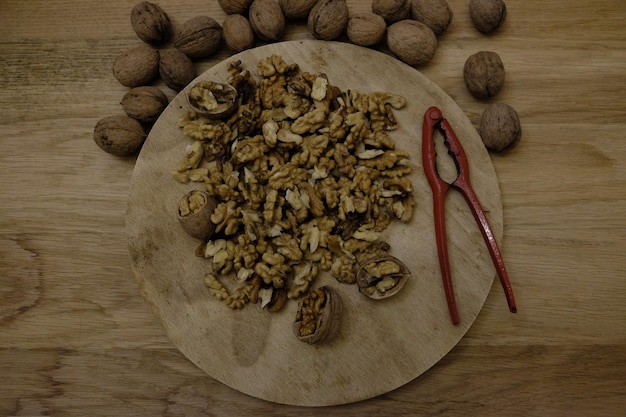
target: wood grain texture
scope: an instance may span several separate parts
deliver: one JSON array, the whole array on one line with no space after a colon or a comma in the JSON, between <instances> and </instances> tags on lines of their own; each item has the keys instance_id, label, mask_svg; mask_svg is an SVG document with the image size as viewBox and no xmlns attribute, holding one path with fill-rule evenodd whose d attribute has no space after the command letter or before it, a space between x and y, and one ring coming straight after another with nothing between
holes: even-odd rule
<instances>
[{"instance_id":1,"label":"wood grain texture","mask_svg":"<svg viewBox=\"0 0 626 417\"><path fill-rule=\"evenodd\" d=\"M466 57L479 50L497 50L507 70L506 86L494 102L506 102L519 110L524 135L519 146L506 155L491 155L502 193L504 228L503 250L520 308L518 315L507 314L498 285L494 285L478 318L459 344L440 362L417 379L385 395L346 406L317 408L282 406L249 397L212 379L178 352L142 298L132 272L126 246L124 217L135 158L117 159L101 152L91 140L94 123L103 116L121 113L119 102L126 89L117 84L110 71L114 57L126 48L140 44L127 22L134 1L2 0L0 28L0 208L0 416L83 415L190 416L293 415L314 416L383 415L502 416L621 416L626 408L626 172L626 92L626 3L620 0L523 2L508 0L508 20L496 34L484 37L471 27L466 0L448 0L455 14L449 31L441 36L435 59L419 69L453 98L476 126L486 103L473 100L463 85L461 70ZM216 1L158 1L178 23L202 13L224 19ZM286 31L286 40L311 39L303 24L294 24ZM199 74L229 56L225 51L197 65ZM368 10L368 1L348 0L352 12Z\"/></svg>"},{"instance_id":2,"label":"wood grain texture","mask_svg":"<svg viewBox=\"0 0 626 417\"><path fill-rule=\"evenodd\" d=\"M313 286L330 285L340 294L344 307L340 335L329 343L311 346L296 340L291 330L297 302L292 300L279 314L268 314L254 305L234 312L208 294L202 279L210 269L210 262L194 255L199 242L182 232L175 215L179 199L189 191L203 187L197 183L180 184L170 176L190 142L182 133L176 122L189 110L186 90L177 96L155 124L137 160L131 182L127 220L131 261L144 296L164 325L173 342L191 361L223 383L255 397L284 404L301 405L335 405L359 401L383 394L409 382L431 367L455 346L479 313L493 281L495 270L479 229L461 195L450 191L446 206L450 263L462 323L454 326L449 318L436 251L431 190L423 174L420 155L423 113L434 104L440 108L462 142L469 161L472 181L491 222L496 239L502 238L502 213L499 186L490 158L475 129L456 103L433 83L414 69L380 53L340 42L295 41L272 44L250 50L232 57L253 73L259 61L275 54L313 74L326 73L330 84L344 91L351 89L364 93L385 92L401 95L407 99L406 107L394 112L399 128L389 133L397 149L408 152L413 171L408 177L414 186L415 212L409 223L393 222L380 237L391 246L390 253L403 261L412 273L411 279L399 294L387 300L374 302L362 296L353 285L341 285L327 272L321 271ZM228 75L228 60L204 72L197 80L225 82ZM457 170L451 170L452 161L442 157L440 175L455 178ZM439 154L447 155L438 132L433 132L433 142L440 145ZM384 70L369 65L374 62L381 63Z\"/></svg>"}]
</instances>

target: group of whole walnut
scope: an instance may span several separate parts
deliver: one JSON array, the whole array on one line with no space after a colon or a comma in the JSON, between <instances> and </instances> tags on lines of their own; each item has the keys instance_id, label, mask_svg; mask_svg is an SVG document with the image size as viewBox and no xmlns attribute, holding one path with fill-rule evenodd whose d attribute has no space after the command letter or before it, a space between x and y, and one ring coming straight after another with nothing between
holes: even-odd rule
<instances>
[{"instance_id":1,"label":"group of whole walnut","mask_svg":"<svg viewBox=\"0 0 626 417\"><path fill-rule=\"evenodd\" d=\"M108 116L97 122L94 131L94 141L105 151L119 156L132 155L140 149L152 124L168 104L168 98L160 88L151 84L159 77L171 90L180 91L197 76L193 61L211 56L224 44L233 52L240 52L254 46L256 41L274 42L282 39L287 22L306 21L310 32L315 38L323 40L340 40L344 34L351 43L366 47L374 47L384 43L395 56L410 65L419 66L432 60L437 48L437 37L446 31L452 20L453 13L446 0L372 0L371 12L350 14L346 0L217 0L227 16L221 25L211 17L199 16L186 21L175 30L166 12L157 4L143 1L135 5L131 12L131 24L138 37L148 44L124 51L114 62L113 69L114 77L123 85L130 88L121 101L125 115ZM473 96L480 99L490 98L498 94L504 83L504 65L496 52L483 51L470 56L465 63L463 74L466 86ZM481 118L479 132L487 148L494 151L502 151L514 147L522 135L517 111L505 104L497 103L488 107ZM505 21L507 10L503 0L469 0L469 10L473 25L482 33L493 32Z\"/></svg>"}]
</instances>

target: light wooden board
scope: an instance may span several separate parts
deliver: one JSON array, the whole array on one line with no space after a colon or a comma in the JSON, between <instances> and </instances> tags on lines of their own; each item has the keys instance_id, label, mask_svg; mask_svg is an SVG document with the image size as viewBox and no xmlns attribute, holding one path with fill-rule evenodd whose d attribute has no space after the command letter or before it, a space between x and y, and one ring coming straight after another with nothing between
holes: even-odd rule
<instances>
[{"instance_id":1,"label":"light wooden board","mask_svg":"<svg viewBox=\"0 0 626 417\"><path fill-rule=\"evenodd\" d=\"M232 311L209 295L202 278L209 268L209 262L193 255L198 242L181 231L175 215L177 203L183 194L197 185L180 185L170 177L189 142L174 124L187 108L183 92L174 99L155 125L140 154L132 177L126 223L132 264L143 295L163 324L171 340L193 363L224 384L249 395L278 403L313 406L343 404L370 398L390 391L414 379L432 366L451 350L464 335L480 311L493 283L495 271L479 231L461 196L454 192L449 193L447 201L447 225L454 284L462 322L457 327L451 324L442 287L435 244L431 191L423 174L421 162L421 129L424 110L433 105L440 107L462 141L470 163L473 185L487 212L498 240L502 238L502 209L498 181L490 159L471 123L452 99L437 86L415 69L376 51L347 44L315 41L292 41L255 48L232 57L254 72L257 61L274 53L310 72L326 73L331 84L364 92L387 91L401 94L409 100L407 107L395 113L401 127L391 134L398 147L410 152L414 171L411 176L418 206L411 223L391 225L382 237L392 245L391 253L402 259L414 275L399 295L384 301L371 301L359 294L355 286L340 284L327 274L317 278L316 285L331 284L341 293L345 312L339 336L328 344L311 346L298 341L292 334L291 325L295 316L296 302L291 302L279 313L270 315L254 304L240 311ZM200 75L200 79L226 81L228 59Z\"/></svg>"}]
</instances>

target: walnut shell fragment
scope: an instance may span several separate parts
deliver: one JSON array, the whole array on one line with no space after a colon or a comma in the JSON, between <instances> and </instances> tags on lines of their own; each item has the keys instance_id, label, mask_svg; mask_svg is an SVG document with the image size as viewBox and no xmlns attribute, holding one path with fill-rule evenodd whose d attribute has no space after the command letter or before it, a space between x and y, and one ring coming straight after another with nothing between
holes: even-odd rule
<instances>
[{"instance_id":1,"label":"walnut shell fragment","mask_svg":"<svg viewBox=\"0 0 626 417\"><path fill-rule=\"evenodd\" d=\"M407 266L396 257L389 255L383 255L370 258L363 261L357 271L357 284L361 293L372 299L378 300L388 298L396 294L403 288L411 274Z\"/></svg>"},{"instance_id":2,"label":"walnut shell fragment","mask_svg":"<svg viewBox=\"0 0 626 417\"><path fill-rule=\"evenodd\" d=\"M216 225L211 222L210 218L216 207L216 203L205 190L193 190L183 196L179 203L177 210L177 218L183 230L193 237L198 239L205 240L209 238L215 231Z\"/></svg>"},{"instance_id":3,"label":"walnut shell fragment","mask_svg":"<svg viewBox=\"0 0 626 417\"><path fill-rule=\"evenodd\" d=\"M220 119L228 117L233 113L237 106L237 91L232 85L228 84L219 83L211 81L200 81L192 86L187 97L189 104L195 112L208 118L213 119Z\"/></svg>"},{"instance_id":4,"label":"walnut shell fragment","mask_svg":"<svg viewBox=\"0 0 626 417\"><path fill-rule=\"evenodd\" d=\"M326 342L335 337L340 327L341 320L343 309L343 305L339 295L331 286L323 286L319 288L310 290L299 302L293 329L294 333L299 340L310 344L314 344Z\"/></svg>"},{"instance_id":5,"label":"walnut shell fragment","mask_svg":"<svg viewBox=\"0 0 626 417\"><path fill-rule=\"evenodd\" d=\"M159 5L145 1L142 1L134 6L131 12L131 26L139 38L145 42L153 44L160 44L166 42L169 38L171 34L171 23L169 17Z\"/></svg>"}]
</instances>

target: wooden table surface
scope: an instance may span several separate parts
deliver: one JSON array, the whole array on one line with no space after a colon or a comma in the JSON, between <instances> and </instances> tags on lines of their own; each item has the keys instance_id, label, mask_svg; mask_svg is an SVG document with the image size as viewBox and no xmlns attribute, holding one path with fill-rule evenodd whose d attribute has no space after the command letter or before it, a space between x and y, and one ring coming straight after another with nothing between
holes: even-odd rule
<instances>
[{"instance_id":1,"label":"wooden table surface","mask_svg":"<svg viewBox=\"0 0 626 417\"><path fill-rule=\"evenodd\" d=\"M112 77L111 66L118 53L141 43L130 28L129 15L135 1L0 0L0 240L0 416L207 416L350 416L354 415L531 416L622 416L626 407L626 139L626 3L621 0L547 0L540 2L508 1L508 19L492 37L480 34L471 26L466 0L449 0L455 19L440 41L435 59L418 69L453 97L475 125L487 103L471 98L462 81L464 59L481 49L499 52L508 73L505 88L492 102L505 102L519 110L523 131L522 141L511 153L491 155L500 183L504 213L504 254L519 304L519 314L508 314L500 286L495 284L475 324L448 355L423 375L386 395L344 406L312 408L279 405L244 395L219 383L194 366L174 346L140 294L130 266L125 230L126 203L135 157L119 158L102 152L92 141L93 126L103 116L122 113L119 101L126 90ZM176 24L203 13L221 22L225 16L215 0L159 1ZM289 23L284 39L311 39L304 24ZM214 56L196 63L198 74L230 55L224 49ZM348 1L351 12L368 10L370 1Z\"/></svg>"}]
</instances>

